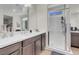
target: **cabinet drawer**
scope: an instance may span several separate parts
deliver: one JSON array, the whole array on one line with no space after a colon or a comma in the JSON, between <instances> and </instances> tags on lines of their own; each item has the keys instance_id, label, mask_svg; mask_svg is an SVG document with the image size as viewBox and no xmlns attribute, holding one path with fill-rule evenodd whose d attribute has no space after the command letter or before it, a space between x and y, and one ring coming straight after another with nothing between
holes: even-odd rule
<instances>
[{"instance_id":1,"label":"cabinet drawer","mask_svg":"<svg viewBox=\"0 0 79 59\"><path fill-rule=\"evenodd\" d=\"M16 43L12 45L2 48L0 48L0 54L3 55L8 55L14 51L17 51L15 50L20 49L21 45L21 42L17 43Z\"/></svg>"},{"instance_id":2,"label":"cabinet drawer","mask_svg":"<svg viewBox=\"0 0 79 59\"><path fill-rule=\"evenodd\" d=\"M39 35L34 37L24 40L23 43L23 47L27 46L28 44L33 42L42 37L40 36L42 35Z\"/></svg>"},{"instance_id":3,"label":"cabinet drawer","mask_svg":"<svg viewBox=\"0 0 79 59\"><path fill-rule=\"evenodd\" d=\"M45 37L46 35L46 33L44 33L43 32L42 37Z\"/></svg>"}]
</instances>

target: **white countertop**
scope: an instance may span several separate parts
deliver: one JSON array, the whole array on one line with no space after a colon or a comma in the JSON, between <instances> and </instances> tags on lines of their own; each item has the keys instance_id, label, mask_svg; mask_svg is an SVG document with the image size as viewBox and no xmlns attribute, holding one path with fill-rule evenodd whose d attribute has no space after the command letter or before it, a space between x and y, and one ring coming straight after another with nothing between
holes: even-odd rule
<instances>
[{"instance_id":1,"label":"white countertop","mask_svg":"<svg viewBox=\"0 0 79 59\"><path fill-rule=\"evenodd\" d=\"M71 31L71 33L79 33L79 31Z\"/></svg>"},{"instance_id":2,"label":"white countertop","mask_svg":"<svg viewBox=\"0 0 79 59\"><path fill-rule=\"evenodd\" d=\"M39 35L46 32L42 31L40 32L35 32L23 34L19 33L20 34L15 34L15 35L11 37L7 37L3 39L0 38L0 48L2 48L15 43L22 41L35 36Z\"/></svg>"}]
</instances>

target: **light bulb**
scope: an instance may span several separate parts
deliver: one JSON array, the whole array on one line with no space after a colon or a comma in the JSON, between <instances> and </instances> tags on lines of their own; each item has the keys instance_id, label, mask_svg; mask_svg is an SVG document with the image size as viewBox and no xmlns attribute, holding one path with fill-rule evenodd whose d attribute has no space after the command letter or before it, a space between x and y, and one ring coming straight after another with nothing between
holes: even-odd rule
<instances>
[{"instance_id":1,"label":"light bulb","mask_svg":"<svg viewBox=\"0 0 79 59\"><path fill-rule=\"evenodd\" d=\"M29 18L23 18L23 21L25 21Z\"/></svg>"},{"instance_id":2,"label":"light bulb","mask_svg":"<svg viewBox=\"0 0 79 59\"><path fill-rule=\"evenodd\" d=\"M31 7L31 4L25 4L24 7Z\"/></svg>"},{"instance_id":3,"label":"light bulb","mask_svg":"<svg viewBox=\"0 0 79 59\"><path fill-rule=\"evenodd\" d=\"M16 9L13 9L13 12L16 12Z\"/></svg>"}]
</instances>

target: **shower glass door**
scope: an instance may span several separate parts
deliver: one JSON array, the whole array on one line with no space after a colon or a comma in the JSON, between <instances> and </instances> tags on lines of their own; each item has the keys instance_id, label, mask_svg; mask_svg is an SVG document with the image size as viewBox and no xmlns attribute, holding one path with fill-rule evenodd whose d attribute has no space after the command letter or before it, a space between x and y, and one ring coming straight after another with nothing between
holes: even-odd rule
<instances>
[{"instance_id":1,"label":"shower glass door","mask_svg":"<svg viewBox=\"0 0 79 59\"><path fill-rule=\"evenodd\" d=\"M65 43L66 35L66 27L64 15L64 5L57 5L59 6L52 7L51 11L48 12L49 16L48 14L48 24L49 38L49 47L54 49L65 50L66 46L65 45L66 41Z\"/></svg>"}]
</instances>

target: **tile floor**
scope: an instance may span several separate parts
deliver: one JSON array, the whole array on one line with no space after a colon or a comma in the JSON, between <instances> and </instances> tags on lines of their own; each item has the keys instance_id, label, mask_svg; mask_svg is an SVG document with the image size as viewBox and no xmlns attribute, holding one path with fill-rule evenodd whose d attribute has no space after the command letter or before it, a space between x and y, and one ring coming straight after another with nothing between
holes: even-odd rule
<instances>
[{"instance_id":1,"label":"tile floor","mask_svg":"<svg viewBox=\"0 0 79 59\"><path fill-rule=\"evenodd\" d=\"M75 55L79 55L79 48L71 47L72 53Z\"/></svg>"},{"instance_id":2,"label":"tile floor","mask_svg":"<svg viewBox=\"0 0 79 59\"><path fill-rule=\"evenodd\" d=\"M43 51L42 52L40 55L51 55L52 50L50 49L46 49ZM71 47L72 53L75 55L79 55L79 48Z\"/></svg>"},{"instance_id":3,"label":"tile floor","mask_svg":"<svg viewBox=\"0 0 79 59\"><path fill-rule=\"evenodd\" d=\"M40 55L51 55L51 50L46 49L43 51L42 52Z\"/></svg>"}]
</instances>

